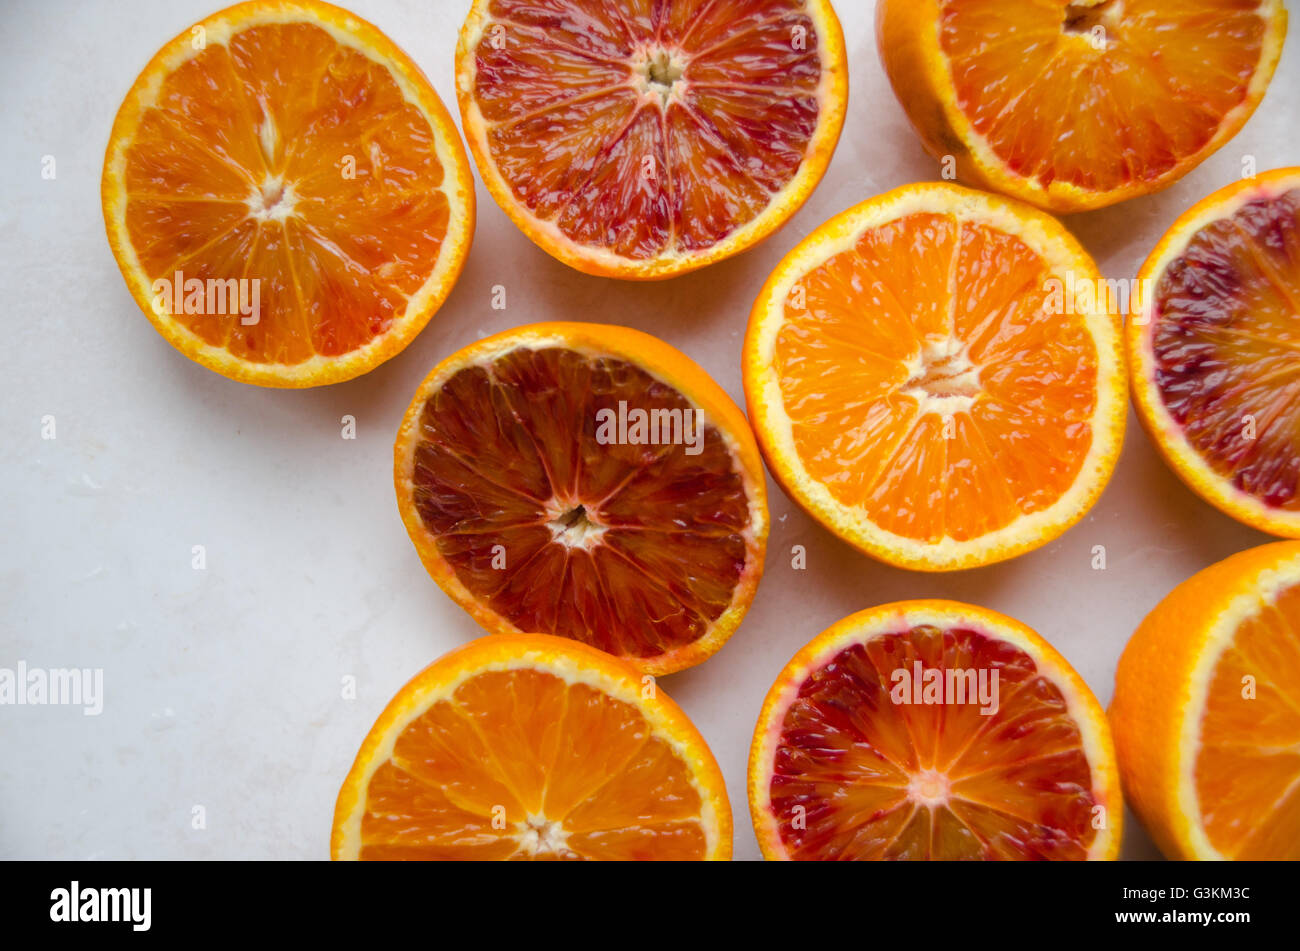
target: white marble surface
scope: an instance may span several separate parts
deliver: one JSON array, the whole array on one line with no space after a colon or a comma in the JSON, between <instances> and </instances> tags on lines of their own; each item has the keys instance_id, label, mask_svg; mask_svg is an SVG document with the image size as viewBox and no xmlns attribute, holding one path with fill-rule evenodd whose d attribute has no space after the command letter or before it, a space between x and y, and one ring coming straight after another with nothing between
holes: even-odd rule
<instances>
[{"instance_id":1,"label":"white marble surface","mask_svg":"<svg viewBox=\"0 0 1300 951\"><path fill-rule=\"evenodd\" d=\"M212 10L213 0L5 0L0 14L0 268L6 340L0 351L0 605L0 666L104 668L104 710L97 718L68 707L0 707L0 858L324 858L337 788L371 722L397 688L431 659L481 632L426 576L398 518L390 477L392 435L417 383L437 359L484 334L539 319L598 319L654 332L694 357L739 401L741 336L752 299L781 254L832 213L900 183L938 177L889 90L876 53L870 2L840 0L852 84L847 123L829 172L811 200L780 234L741 257L671 282L641 286L584 276L554 261L518 232L481 187L476 242L459 285L427 329L404 353L360 380L315 391L279 392L236 384L188 361L159 337L132 302L106 244L98 199L102 157L114 112L135 75L160 44ZM662 682L707 737L724 771L734 808L737 858L758 856L745 801L745 762L752 725L768 686L789 657L821 629L856 609L902 598L939 596L973 601L1016 616L1048 636L1107 703L1117 657L1136 623L1175 583L1225 555L1267 540L1199 502L1166 470L1132 419L1116 477L1091 515L1057 542L1005 565L933 577L891 569L856 553L810 521L771 485L772 532L765 578L746 621L718 657ZM1159 234L1188 204L1238 176L1243 155L1254 155L1260 169L1300 163L1300 39L1294 27L1270 92L1254 119L1219 154L1165 193L1067 220L1110 277L1130 277ZM450 105L455 39L469 0L350 0L414 57ZM1155 855L1140 827L1129 824L1125 856ZM490 309L490 288L507 286L508 310ZM1091 548L1106 545L1109 569L1090 570ZM342 415L357 417L358 439L340 439ZM789 550L806 545L808 570L791 569ZM193 545L206 546L207 570L191 568ZM357 677L357 699L340 698L345 676ZM44 416L56 417L56 440L40 438ZM45 155L56 157L57 179L40 176ZM194 806L203 806L207 828L193 829Z\"/></svg>"}]
</instances>

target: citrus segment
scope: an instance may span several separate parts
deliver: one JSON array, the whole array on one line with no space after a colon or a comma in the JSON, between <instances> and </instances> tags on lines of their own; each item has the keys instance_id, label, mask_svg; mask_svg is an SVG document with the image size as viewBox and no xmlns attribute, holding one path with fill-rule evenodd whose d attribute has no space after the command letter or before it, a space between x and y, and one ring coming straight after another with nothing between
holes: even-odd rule
<instances>
[{"instance_id":1,"label":"citrus segment","mask_svg":"<svg viewBox=\"0 0 1300 951\"><path fill-rule=\"evenodd\" d=\"M1173 590L1142 622L1121 656L1110 712L1126 791L1144 825L1167 856L1182 859L1294 860L1300 857L1300 542L1279 542L1240 553L1202 571Z\"/></svg>"},{"instance_id":2,"label":"citrus segment","mask_svg":"<svg viewBox=\"0 0 1300 951\"><path fill-rule=\"evenodd\" d=\"M458 96L469 144L490 192L527 235L560 260L589 273L635 278L665 277L699 267L749 247L778 227L802 204L825 170L842 124L847 93L843 41L835 15L826 0L764 0L757 2L678 0L653 6L595 0L477 0L462 30L457 56Z\"/></svg>"},{"instance_id":3,"label":"citrus segment","mask_svg":"<svg viewBox=\"0 0 1300 951\"><path fill-rule=\"evenodd\" d=\"M894 90L930 152L954 159L962 179L1060 212L1096 208L1165 187L1199 164L1240 129L1263 97L1276 65L1286 31L1286 12L1281 1L1199 0L1179 4L1156 0L1083 0L1013 4L992 0L883 0L877 7L877 42Z\"/></svg>"},{"instance_id":4,"label":"citrus segment","mask_svg":"<svg viewBox=\"0 0 1300 951\"><path fill-rule=\"evenodd\" d=\"M907 186L856 207L824 224L781 262L754 305L745 346L744 378L750 412L772 472L791 495L834 531L873 555L906 567L940 570L986 563L1026 551L1062 532L1088 509L1108 477L1122 440L1124 382L1118 321L1093 295L1072 295L1074 287L1101 284L1095 265L1058 224L1038 212L949 185Z\"/></svg>"},{"instance_id":5,"label":"citrus segment","mask_svg":"<svg viewBox=\"0 0 1300 951\"><path fill-rule=\"evenodd\" d=\"M1134 396L1140 417L1177 473L1210 503L1263 531L1300 537L1300 398L1300 203L1300 169L1282 169L1222 189L1192 208L1173 225L1140 270L1139 283L1147 292L1128 329Z\"/></svg>"},{"instance_id":6,"label":"citrus segment","mask_svg":"<svg viewBox=\"0 0 1300 951\"><path fill-rule=\"evenodd\" d=\"M269 386L309 386L356 377L399 351L420 330L451 289L468 249L473 226L473 189L467 159L450 117L416 66L375 28L344 11L322 3L267 0L237 5L210 17L165 46L138 77L119 112L105 159L102 200L110 242L133 296L163 335L186 355L230 377Z\"/></svg>"},{"instance_id":7,"label":"citrus segment","mask_svg":"<svg viewBox=\"0 0 1300 951\"><path fill-rule=\"evenodd\" d=\"M816 638L789 663L769 693L756 728L749 764L749 794L755 827L764 855L774 860L1033 859L1076 860L1116 857L1122 816L1116 768L1105 719L1093 695L1063 659L1029 628L993 612L953 602L926 601L891 604L850 616Z\"/></svg>"},{"instance_id":8,"label":"citrus segment","mask_svg":"<svg viewBox=\"0 0 1300 951\"><path fill-rule=\"evenodd\" d=\"M699 662L719 648L747 610L761 571L767 524L761 467L748 425L728 397L682 354L649 336L621 328L557 323L521 327L457 352L433 370L412 402L395 445L397 494L407 528L435 580L488 629L563 634L628 659L649 672L663 673Z\"/></svg>"},{"instance_id":9,"label":"citrus segment","mask_svg":"<svg viewBox=\"0 0 1300 951\"><path fill-rule=\"evenodd\" d=\"M334 859L465 860L529 859L686 860L730 857L731 818L722 777L703 739L672 701L657 691L645 692L639 673L615 659L561 638L534 635L484 638L447 655L418 675L393 699L368 736L338 797L331 850Z\"/></svg>"}]
</instances>

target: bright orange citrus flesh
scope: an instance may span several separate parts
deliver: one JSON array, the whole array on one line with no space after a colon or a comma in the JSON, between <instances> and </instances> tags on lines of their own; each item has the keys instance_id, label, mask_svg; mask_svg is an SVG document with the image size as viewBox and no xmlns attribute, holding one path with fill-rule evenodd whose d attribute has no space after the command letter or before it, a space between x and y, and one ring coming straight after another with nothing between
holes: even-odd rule
<instances>
[{"instance_id":1,"label":"bright orange citrus flesh","mask_svg":"<svg viewBox=\"0 0 1300 951\"><path fill-rule=\"evenodd\" d=\"M1244 551L1200 572L1171 592L1146 618L1127 646L1117 669L1115 695L1110 709L1125 786L1135 810L1167 857L1185 859L1300 860L1300 542L1281 542Z\"/></svg>"},{"instance_id":2,"label":"bright orange citrus flesh","mask_svg":"<svg viewBox=\"0 0 1300 951\"><path fill-rule=\"evenodd\" d=\"M802 860L1078 860L1116 856L1121 816L1116 770L1105 719L1094 697L1060 656L1024 625L968 605L934 601L888 605L847 618L814 640L785 669L770 692L757 726L750 760L750 799L760 843L767 858Z\"/></svg>"},{"instance_id":3,"label":"bright orange citrus flesh","mask_svg":"<svg viewBox=\"0 0 1300 951\"><path fill-rule=\"evenodd\" d=\"M1282 169L1233 185L1205 199L1176 222L1143 267L1140 278L1151 290L1128 330L1136 402L1141 417L1179 473L1198 492L1225 511L1262 530L1293 537L1300 536L1300 284L1300 169Z\"/></svg>"},{"instance_id":4,"label":"bright orange citrus flesh","mask_svg":"<svg viewBox=\"0 0 1300 951\"><path fill-rule=\"evenodd\" d=\"M778 342L776 367L786 405L793 408L794 438L812 476L830 486L842 502L863 508L876 523L899 534L936 542L946 535L964 541L1054 502L1077 477L1090 444L1097 354L1090 338L1076 326L1061 331L1028 319L1045 304L1046 263L1019 239L979 223L961 223L949 215L917 213L865 231L854 248L833 257L803 279L805 307L786 302L787 323ZM942 415L921 411L927 399L959 398L976 388L966 364L981 364L980 383L989 397L952 416L953 436L944 436ZM853 448L871 456L868 465L846 465L830 431L845 425L862 430ZM865 315L852 306L857 286L873 287L881 296ZM986 272L995 276L975 293L952 293L950 277L955 269L959 286ZM928 364L919 380L908 379L906 361L919 351ZM831 406L847 408L847 418L828 419ZM933 343L934 339L962 341L959 349ZM1035 359L1040 373L1025 373L1028 360ZM1022 321L1006 320L1008 310ZM1050 405L1059 415L1040 411Z\"/></svg>"},{"instance_id":5,"label":"bright orange citrus flesh","mask_svg":"<svg viewBox=\"0 0 1300 951\"><path fill-rule=\"evenodd\" d=\"M379 31L338 8L310 1L279 2L244 3L215 14L166 45L138 77L117 118L105 162L102 198L111 245L135 298L163 335L184 353L227 376L269 386L307 386L355 377L397 352L421 329L450 290L467 252L473 225L473 187L466 156L450 118L418 68ZM177 296L155 281L176 282L179 274L187 289L213 282L257 282L257 312L241 311L213 296L177 307Z\"/></svg>"},{"instance_id":6,"label":"bright orange citrus flesh","mask_svg":"<svg viewBox=\"0 0 1300 951\"><path fill-rule=\"evenodd\" d=\"M612 3L607 0L561 0L543 5L527 0L477 0L463 29L458 54L458 94L468 140L489 189L525 232L550 253L587 272L631 278L665 277L696 268L755 243L790 216L822 176L842 124L846 94L843 39L833 12L826 0L672 0L662 3Z\"/></svg>"},{"instance_id":7,"label":"bright orange citrus flesh","mask_svg":"<svg viewBox=\"0 0 1300 951\"><path fill-rule=\"evenodd\" d=\"M483 638L440 659L404 687L373 727L339 795L332 841L333 858L372 860L689 860L729 858L731 850L731 818L722 777L705 743L677 706L654 687L647 689L636 671L605 654L564 639L536 635Z\"/></svg>"},{"instance_id":8,"label":"bright orange citrus flesh","mask_svg":"<svg viewBox=\"0 0 1300 951\"><path fill-rule=\"evenodd\" d=\"M949 185L910 186L852 210L824 225L779 267L755 305L746 344L745 379L751 415L777 480L817 515L870 553L903 566L930 569L965 567L1011 556L1059 533L1091 503L1107 476L1122 437L1124 382L1117 317L1060 306L1067 283L1097 281L1096 267L1059 226L1024 206L988 205L989 215L971 207L973 193Z\"/></svg>"},{"instance_id":9,"label":"bright orange citrus flesh","mask_svg":"<svg viewBox=\"0 0 1300 951\"><path fill-rule=\"evenodd\" d=\"M1206 834L1221 852L1239 859L1300 859L1300 585L1298 581L1277 594L1272 606L1244 620L1214 669L1206 704L1209 714L1202 722L1199 753L1194 773L1198 800L1215 806L1205 812ZM1263 673L1267 680L1264 689L1269 716L1261 719L1259 710L1242 700L1243 684Z\"/></svg>"},{"instance_id":10,"label":"bright orange citrus flesh","mask_svg":"<svg viewBox=\"0 0 1300 951\"><path fill-rule=\"evenodd\" d=\"M1185 0L1086 0L1022 3L999 0L881 0L877 10L882 58L898 95L933 155L953 157L964 180L1008 193L1056 211L1075 211L1102 206L1167 186L1216 150L1244 124L1260 100L1274 71L1286 30L1286 13L1281 0Z\"/></svg>"},{"instance_id":11,"label":"bright orange citrus flesh","mask_svg":"<svg viewBox=\"0 0 1300 951\"><path fill-rule=\"evenodd\" d=\"M455 354L432 372L411 405L396 444L397 493L405 522L432 576L488 629L559 634L591 644L657 675L697 663L721 647L747 608L761 571L767 521L761 466L748 426L729 398L683 355L645 334L603 325L542 324L516 329ZM635 429L638 412L646 417L642 432ZM620 435L620 412L628 423Z\"/></svg>"}]
</instances>

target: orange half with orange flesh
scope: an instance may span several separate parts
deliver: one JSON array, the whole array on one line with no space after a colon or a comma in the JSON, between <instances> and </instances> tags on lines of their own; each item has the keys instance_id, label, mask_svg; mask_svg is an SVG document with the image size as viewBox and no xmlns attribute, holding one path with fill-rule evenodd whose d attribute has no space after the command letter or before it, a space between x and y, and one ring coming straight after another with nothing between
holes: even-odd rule
<instances>
[{"instance_id":1,"label":"orange half with orange flesh","mask_svg":"<svg viewBox=\"0 0 1300 951\"><path fill-rule=\"evenodd\" d=\"M908 601L854 613L818 636L791 660L768 693L756 727L749 762L749 804L759 844L769 860L1062 860L1115 859L1120 845L1123 811L1114 751L1105 715L1087 686L1063 658L1032 629L997 612L949 601Z\"/></svg>"},{"instance_id":2,"label":"orange half with orange flesh","mask_svg":"<svg viewBox=\"0 0 1300 951\"><path fill-rule=\"evenodd\" d=\"M879 53L896 94L931 155L952 164L963 182L1004 193L1060 213L1095 209L1169 186L1207 158L1240 130L1263 98L1278 62L1288 26L1283 0L1035 0L880 0L876 7Z\"/></svg>"},{"instance_id":3,"label":"orange half with orange flesh","mask_svg":"<svg viewBox=\"0 0 1300 951\"><path fill-rule=\"evenodd\" d=\"M461 349L434 368L412 400L395 443L395 485L403 520L429 574L489 632L557 634L589 643L658 676L699 663L721 648L746 613L761 576L768 524L762 464L746 419L724 391L685 355L650 335L615 326L556 322L523 326Z\"/></svg>"},{"instance_id":4,"label":"orange half with orange flesh","mask_svg":"<svg viewBox=\"0 0 1300 951\"><path fill-rule=\"evenodd\" d=\"M783 224L805 201L829 164L843 121L848 96L844 41L828 0L669 0L655 3L614 0L476 0L461 32L457 53L457 93L467 140L488 190L524 233L554 257L586 273L632 279L660 279L693 270L751 247Z\"/></svg>"},{"instance_id":5,"label":"orange half with orange flesh","mask_svg":"<svg viewBox=\"0 0 1300 951\"><path fill-rule=\"evenodd\" d=\"M732 820L722 776L706 743L679 708L650 679L607 654L566 639L535 635L484 637L446 655L411 680L389 704L368 735L338 796L331 841L333 859L412 860L718 860L732 855Z\"/></svg>"},{"instance_id":6,"label":"orange half with orange flesh","mask_svg":"<svg viewBox=\"0 0 1300 951\"><path fill-rule=\"evenodd\" d=\"M1169 859L1300 860L1300 541L1263 545L1232 556L1196 574L1167 595L1144 619L1120 656L1110 710L1126 797L1154 840Z\"/></svg>"},{"instance_id":7,"label":"orange half with orange flesh","mask_svg":"<svg viewBox=\"0 0 1300 951\"><path fill-rule=\"evenodd\" d=\"M1028 206L950 184L911 184L858 205L823 224L781 261L754 303L744 346L744 382L750 416L769 467L786 492L829 529L867 553L898 566L933 571L972 567L1010 558L1048 542L1079 520L1097 498L1113 469L1122 441L1126 407L1121 328L1095 264L1058 221Z\"/></svg>"},{"instance_id":8,"label":"orange half with orange flesh","mask_svg":"<svg viewBox=\"0 0 1300 951\"><path fill-rule=\"evenodd\" d=\"M135 300L161 334L186 356L230 378L271 387L302 387L338 382L366 372L398 352L420 331L450 292L468 252L474 225L474 188L468 161L452 120L417 66L380 31L345 10L312 0L254 0L211 15L164 46L136 79L115 120L103 170L102 201L110 245Z\"/></svg>"},{"instance_id":9,"label":"orange half with orange flesh","mask_svg":"<svg viewBox=\"0 0 1300 951\"><path fill-rule=\"evenodd\" d=\"M1185 212L1170 228L1141 268L1138 281L1142 294L1128 323L1127 340L1134 403L1141 421L1173 471L1206 501L1250 526L1275 535L1300 538L1300 167L1269 171L1217 191Z\"/></svg>"}]
</instances>

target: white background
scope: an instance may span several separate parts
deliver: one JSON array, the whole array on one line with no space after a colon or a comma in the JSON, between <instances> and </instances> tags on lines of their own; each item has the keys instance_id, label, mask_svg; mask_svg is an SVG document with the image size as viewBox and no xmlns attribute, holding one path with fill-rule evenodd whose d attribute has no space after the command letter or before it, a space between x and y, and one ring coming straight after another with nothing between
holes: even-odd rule
<instances>
[{"instance_id":1,"label":"white background","mask_svg":"<svg viewBox=\"0 0 1300 951\"><path fill-rule=\"evenodd\" d=\"M326 858L335 795L366 732L394 691L431 660L482 631L428 579L399 520L391 478L391 442L414 388L437 360L483 335L541 319L582 319L625 324L660 336L700 362L739 403L741 338L752 299L779 258L822 220L899 183L939 177L891 94L877 56L870 2L838 0L849 57L851 93L844 133L824 182L784 230L750 253L667 283L643 285L585 276L553 260L517 231L480 185L477 234L464 274L438 315L406 351L360 380L311 391L275 391L237 384L188 361L157 335L127 293L105 239L98 192L103 153L115 111L138 71L159 46L216 8L215 0L72 3L67 0L3 0L0 19L0 282L5 341L0 346L0 667L102 667L106 697L101 717L65 707L0 707L0 858ZM1116 477L1092 513L1059 541L1009 563L945 577L903 572L860 555L803 516L769 481L772 527L766 573L748 617L724 649L704 665L661 681L704 733L724 771L733 809L737 858L758 857L745 799L745 763L751 731L765 692L791 654L828 625L857 609L903 598L944 597L976 602L1022 619L1057 646L1107 704L1118 654L1141 617L1176 583L1224 556L1268 540L1201 503L1166 470L1132 417ZM1162 194L1066 220L1110 277L1130 278L1164 229L1192 202L1239 177L1243 155L1254 155L1260 169L1300 164L1300 40L1294 28L1271 88L1256 116L1219 154ZM454 114L453 49L469 0L350 0L353 9L383 29L419 63ZM1132 859L1157 855L1130 814L1123 855ZM789 552L796 543L807 547L807 571L792 570ZM208 570L191 569L191 548L206 545ZM489 307L494 284L507 287L507 310ZM1095 544L1108 550L1107 570L1089 568ZM345 413L357 418L356 441L339 436ZM41 419L57 420L57 440L41 440ZM357 677L358 699L340 697L346 675ZM56 157L57 179L40 177L45 154ZM195 805L206 811L206 830L190 827Z\"/></svg>"}]
</instances>

